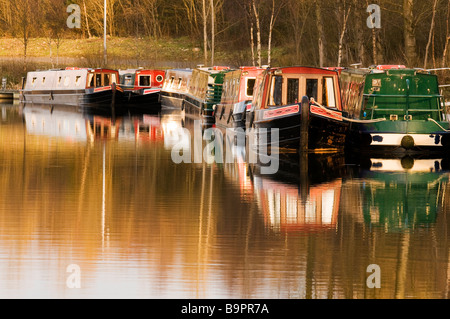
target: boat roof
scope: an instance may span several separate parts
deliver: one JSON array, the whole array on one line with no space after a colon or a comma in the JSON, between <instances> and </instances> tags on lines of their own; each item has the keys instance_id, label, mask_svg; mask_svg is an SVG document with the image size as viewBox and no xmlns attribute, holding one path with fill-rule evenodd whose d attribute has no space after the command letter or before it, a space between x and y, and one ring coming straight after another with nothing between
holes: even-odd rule
<instances>
[{"instance_id":1,"label":"boat roof","mask_svg":"<svg viewBox=\"0 0 450 319\"><path fill-rule=\"evenodd\" d=\"M292 66L290 67L277 67L271 68L270 67L269 72L275 73L275 72L279 71L286 74L329 74L336 75L338 74L336 70L323 68L304 66Z\"/></svg>"},{"instance_id":2,"label":"boat roof","mask_svg":"<svg viewBox=\"0 0 450 319\"><path fill-rule=\"evenodd\" d=\"M128 74L143 73L145 74L157 72L165 72L164 70L154 69L145 69L140 68L136 69L131 69L119 70L119 75Z\"/></svg>"}]
</instances>

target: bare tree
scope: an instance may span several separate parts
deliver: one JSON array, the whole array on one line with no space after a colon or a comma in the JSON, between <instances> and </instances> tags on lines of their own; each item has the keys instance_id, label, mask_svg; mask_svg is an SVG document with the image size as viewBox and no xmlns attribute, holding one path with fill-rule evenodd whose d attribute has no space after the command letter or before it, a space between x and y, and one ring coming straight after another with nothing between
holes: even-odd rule
<instances>
[{"instance_id":1,"label":"bare tree","mask_svg":"<svg viewBox=\"0 0 450 319\"><path fill-rule=\"evenodd\" d=\"M268 50L267 48L268 54L268 61L267 63L270 67L271 63L271 58L272 40L273 28L274 30L275 23L279 14L281 10L285 5L285 1L278 1L278 5L277 8L275 4L276 0L272 0L271 13L269 26L268 45Z\"/></svg>"},{"instance_id":2,"label":"bare tree","mask_svg":"<svg viewBox=\"0 0 450 319\"><path fill-rule=\"evenodd\" d=\"M292 28L293 32L292 32L294 47L295 45L295 60L300 61L302 57L300 53L303 35L305 34L305 27L307 24L309 16L312 6L310 1L300 0L290 0L286 6L288 11L289 17L289 24Z\"/></svg>"},{"instance_id":3,"label":"bare tree","mask_svg":"<svg viewBox=\"0 0 450 319\"><path fill-rule=\"evenodd\" d=\"M262 55L261 48L261 32L260 21L259 12L257 8L255 0L252 0L252 4L253 10L254 15L256 24L257 42L257 47L258 63L258 67L261 67L262 65L262 58L261 53Z\"/></svg>"},{"instance_id":4,"label":"bare tree","mask_svg":"<svg viewBox=\"0 0 450 319\"><path fill-rule=\"evenodd\" d=\"M448 3L447 13L446 24L446 37L445 44L443 52L442 63L442 68L444 68L446 63L447 55L450 39L450 0Z\"/></svg>"},{"instance_id":5,"label":"bare tree","mask_svg":"<svg viewBox=\"0 0 450 319\"><path fill-rule=\"evenodd\" d=\"M407 63L412 67L417 61L417 54L416 39L414 29L414 16L413 12L414 6L414 0L404 0L403 3L404 32L404 42L406 58Z\"/></svg>"},{"instance_id":6,"label":"bare tree","mask_svg":"<svg viewBox=\"0 0 450 319\"><path fill-rule=\"evenodd\" d=\"M211 66L215 65L214 64L214 59L215 51L214 53L215 47L215 11L214 0L210 0L211 10Z\"/></svg>"},{"instance_id":7,"label":"bare tree","mask_svg":"<svg viewBox=\"0 0 450 319\"><path fill-rule=\"evenodd\" d=\"M344 0L343 7L343 13L344 15L343 20L343 24L339 40L338 62L338 67L340 67L342 62L342 56L343 44L345 33L346 32L348 19L350 15L352 7L350 3L346 12L345 4L346 4Z\"/></svg>"},{"instance_id":8,"label":"bare tree","mask_svg":"<svg viewBox=\"0 0 450 319\"><path fill-rule=\"evenodd\" d=\"M319 65L320 67L324 67L325 59L325 35L323 26L322 15L321 5L318 0L315 1L316 13L316 24L318 33L318 37L319 59Z\"/></svg>"},{"instance_id":9,"label":"bare tree","mask_svg":"<svg viewBox=\"0 0 450 319\"><path fill-rule=\"evenodd\" d=\"M12 25L13 34L22 40L23 46L23 57L24 71L26 70L27 62L27 51L30 38L34 29L35 23L36 23L35 19L38 15L39 5L35 0L17 0L12 2L12 14L14 23Z\"/></svg>"},{"instance_id":10,"label":"bare tree","mask_svg":"<svg viewBox=\"0 0 450 319\"><path fill-rule=\"evenodd\" d=\"M435 24L436 10L438 4L438 0L434 0L433 7L431 23L428 40L427 46L426 47L424 65L424 69L428 68L427 67L428 55L429 50L433 37Z\"/></svg>"}]
</instances>

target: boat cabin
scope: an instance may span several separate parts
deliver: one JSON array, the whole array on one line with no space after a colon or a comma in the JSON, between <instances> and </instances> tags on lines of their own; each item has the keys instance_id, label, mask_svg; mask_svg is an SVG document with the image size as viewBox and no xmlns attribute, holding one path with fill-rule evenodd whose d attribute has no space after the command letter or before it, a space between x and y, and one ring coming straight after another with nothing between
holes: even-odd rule
<instances>
[{"instance_id":1,"label":"boat cabin","mask_svg":"<svg viewBox=\"0 0 450 319\"><path fill-rule=\"evenodd\" d=\"M154 88L162 88L164 83L165 71L160 70L140 69L131 69L127 70L119 70L120 82L121 86L125 89L131 89Z\"/></svg>"},{"instance_id":2,"label":"boat cabin","mask_svg":"<svg viewBox=\"0 0 450 319\"><path fill-rule=\"evenodd\" d=\"M165 72L165 77L162 88L162 92L173 92L184 93L188 92L189 82L192 75L192 69L170 69Z\"/></svg>"},{"instance_id":3,"label":"boat cabin","mask_svg":"<svg viewBox=\"0 0 450 319\"><path fill-rule=\"evenodd\" d=\"M247 109L250 109L254 93L254 89L257 76L261 74L266 69L255 67L241 67L240 69L228 72L224 76L222 96L220 104L215 107L215 117L216 125L227 128L245 128L245 117Z\"/></svg>"},{"instance_id":4,"label":"boat cabin","mask_svg":"<svg viewBox=\"0 0 450 319\"><path fill-rule=\"evenodd\" d=\"M224 76L229 71L229 67L201 67L193 70L191 78L189 82L188 92L185 94L184 107L185 115L194 118L202 118L207 125L215 123L214 114L214 106L220 103L222 96L222 91Z\"/></svg>"},{"instance_id":5,"label":"boat cabin","mask_svg":"<svg viewBox=\"0 0 450 319\"><path fill-rule=\"evenodd\" d=\"M100 69L69 68L64 70L53 70L29 72L27 76L27 80L23 91L42 91L75 90L79 90L83 89L105 87L118 82L118 72L114 70Z\"/></svg>"},{"instance_id":6,"label":"boat cabin","mask_svg":"<svg viewBox=\"0 0 450 319\"><path fill-rule=\"evenodd\" d=\"M29 102L41 104L65 104L69 105L92 104L110 104L112 100L118 98L120 94L112 94L115 90L114 85L118 83L119 79L118 71L106 69L98 69L76 68L72 68L29 72L22 92L22 98L25 102ZM117 92L122 90L117 87Z\"/></svg>"},{"instance_id":7,"label":"boat cabin","mask_svg":"<svg viewBox=\"0 0 450 319\"><path fill-rule=\"evenodd\" d=\"M223 90L222 95L221 104L235 104L241 102L251 101L253 98L254 88L256 81L257 76L262 73L265 69L254 67L241 67L239 70L231 71L225 74L223 86Z\"/></svg>"},{"instance_id":8,"label":"boat cabin","mask_svg":"<svg viewBox=\"0 0 450 319\"><path fill-rule=\"evenodd\" d=\"M375 71L370 73L366 77L363 99L360 110L361 118L365 120L370 120L384 118L394 121L409 120L427 120L431 118L436 121L443 121L442 97L439 92L437 76L433 75L428 72L419 71L414 69L401 69L389 69L385 71Z\"/></svg>"},{"instance_id":9,"label":"boat cabin","mask_svg":"<svg viewBox=\"0 0 450 319\"><path fill-rule=\"evenodd\" d=\"M253 100L254 107L257 109L268 109L274 107L297 104L301 102L303 96L306 96L322 106L332 109L342 110L338 76L337 71L316 68L304 67L287 67L285 68L277 68L269 69L263 77L258 83L259 87L255 87L258 93Z\"/></svg>"}]
</instances>

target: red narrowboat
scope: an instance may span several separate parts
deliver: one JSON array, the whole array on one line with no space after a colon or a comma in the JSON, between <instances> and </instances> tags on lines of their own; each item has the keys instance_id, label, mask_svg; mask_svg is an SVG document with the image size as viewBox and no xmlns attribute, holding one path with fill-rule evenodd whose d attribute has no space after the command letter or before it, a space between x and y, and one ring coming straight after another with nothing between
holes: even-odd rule
<instances>
[{"instance_id":1,"label":"red narrowboat","mask_svg":"<svg viewBox=\"0 0 450 319\"><path fill-rule=\"evenodd\" d=\"M124 91L124 102L129 105L150 108L160 108L159 95L164 82L165 75L165 71L160 70L142 69L131 69L129 70L123 70L119 71L120 77L120 85Z\"/></svg>"},{"instance_id":2,"label":"red narrowboat","mask_svg":"<svg viewBox=\"0 0 450 319\"><path fill-rule=\"evenodd\" d=\"M272 141L268 138L266 142L268 145L278 143L278 147L300 150L307 150L319 152L340 151L344 149L349 123L344 120L342 107L338 71L311 67L281 67L268 69L258 77L251 109L247 114L246 125L247 129L267 129L268 133L272 129L279 129L279 139ZM265 142L258 139L255 146Z\"/></svg>"}]
</instances>

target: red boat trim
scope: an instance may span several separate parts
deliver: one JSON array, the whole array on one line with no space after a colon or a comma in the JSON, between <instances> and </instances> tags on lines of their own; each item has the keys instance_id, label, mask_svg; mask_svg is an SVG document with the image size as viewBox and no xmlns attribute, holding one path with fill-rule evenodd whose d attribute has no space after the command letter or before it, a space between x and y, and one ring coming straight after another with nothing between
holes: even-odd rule
<instances>
[{"instance_id":1,"label":"red boat trim","mask_svg":"<svg viewBox=\"0 0 450 319\"><path fill-rule=\"evenodd\" d=\"M145 95L149 94L156 93L160 92L160 89L147 89L143 91L144 96Z\"/></svg>"},{"instance_id":2,"label":"red boat trim","mask_svg":"<svg viewBox=\"0 0 450 319\"><path fill-rule=\"evenodd\" d=\"M96 88L95 87L94 92L99 92L109 90L111 90L111 86L106 86L108 87L104 87Z\"/></svg>"},{"instance_id":3,"label":"red boat trim","mask_svg":"<svg viewBox=\"0 0 450 319\"><path fill-rule=\"evenodd\" d=\"M284 116L286 115L298 113L299 111L299 105L291 105L293 106L282 107L277 109L265 111L264 114L263 119L267 119Z\"/></svg>"},{"instance_id":4,"label":"red boat trim","mask_svg":"<svg viewBox=\"0 0 450 319\"><path fill-rule=\"evenodd\" d=\"M317 106L313 105L311 105L310 108L311 113L325 117L331 118L339 121L343 121L341 113L336 111L330 110L325 111L325 110Z\"/></svg>"}]
</instances>

